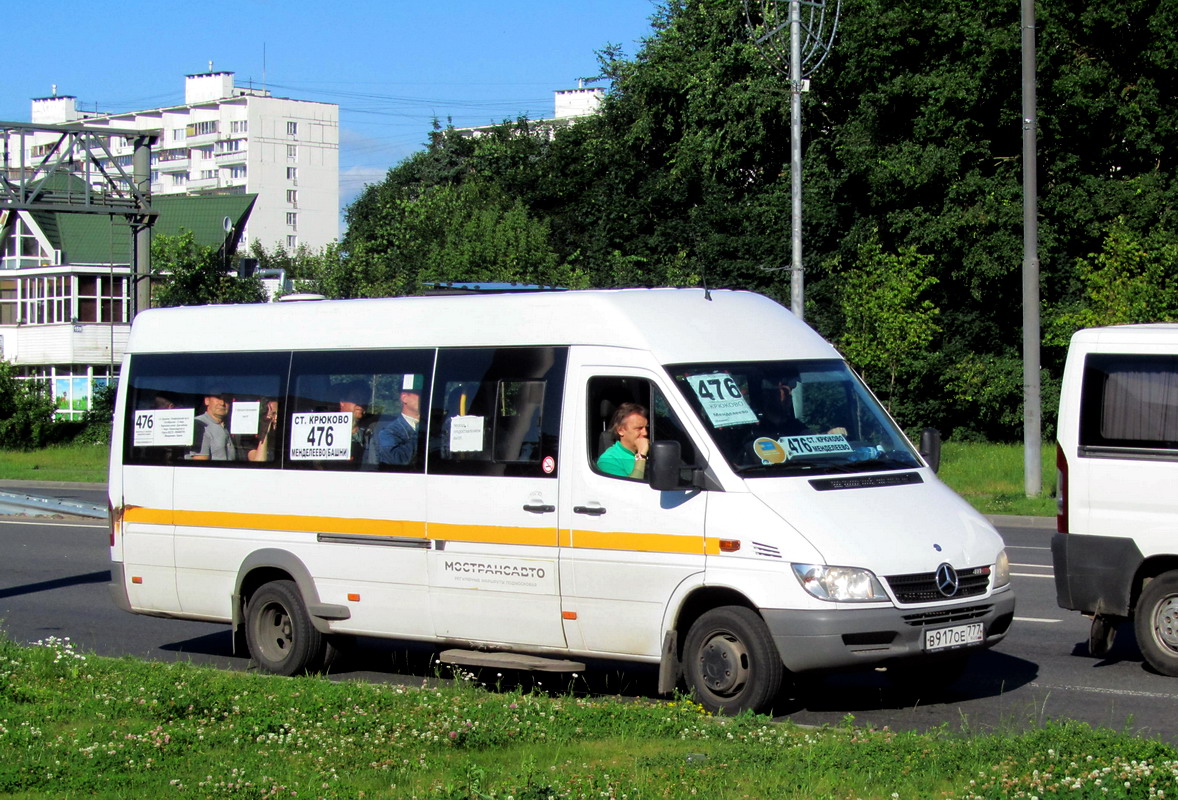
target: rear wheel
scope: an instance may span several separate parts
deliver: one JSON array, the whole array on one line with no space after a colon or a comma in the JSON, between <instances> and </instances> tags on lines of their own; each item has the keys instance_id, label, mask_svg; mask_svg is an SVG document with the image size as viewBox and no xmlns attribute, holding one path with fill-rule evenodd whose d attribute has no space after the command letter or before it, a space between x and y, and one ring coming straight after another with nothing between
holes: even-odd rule
<instances>
[{"instance_id":1,"label":"rear wheel","mask_svg":"<svg viewBox=\"0 0 1178 800\"><path fill-rule=\"evenodd\" d=\"M734 714L744 711L765 711L780 689L784 668L771 636L762 619L750 609L739 606L726 606L707 611L690 628L684 646L684 670L688 684L698 702L713 713Z\"/></svg>"},{"instance_id":2,"label":"rear wheel","mask_svg":"<svg viewBox=\"0 0 1178 800\"><path fill-rule=\"evenodd\" d=\"M1152 579L1142 591L1135 613L1135 631L1140 649L1147 662L1161 674L1178 677L1178 572L1171 571Z\"/></svg>"},{"instance_id":3,"label":"rear wheel","mask_svg":"<svg viewBox=\"0 0 1178 800\"><path fill-rule=\"evenodd\" d=\"M314 627L294 581L281 580L268 583L259 588L249 600L246 611L246 635L249 652L262 671L288 676L323 669L329 652L326 638Z\"/></svg>"}]
</instances>

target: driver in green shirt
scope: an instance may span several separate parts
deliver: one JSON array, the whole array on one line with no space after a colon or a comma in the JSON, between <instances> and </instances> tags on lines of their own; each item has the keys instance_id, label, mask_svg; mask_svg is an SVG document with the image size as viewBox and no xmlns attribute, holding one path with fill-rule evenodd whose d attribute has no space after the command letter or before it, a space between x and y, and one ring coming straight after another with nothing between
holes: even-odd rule
<instances>
[{"instance_id":1,"label":"driver in green shirt","mask_svg":"<svg viewBox=\"0 0 1178 800\"><path fill-rule=\"evenodd\" d=\"M647 409L640 404L627 402L620 405L615 412L611 421L611 428L618 440L598 458L596 466L601 472L620 477L640 479L644 477L647 456L650 446Z\"/></svg>"}]
</instances>

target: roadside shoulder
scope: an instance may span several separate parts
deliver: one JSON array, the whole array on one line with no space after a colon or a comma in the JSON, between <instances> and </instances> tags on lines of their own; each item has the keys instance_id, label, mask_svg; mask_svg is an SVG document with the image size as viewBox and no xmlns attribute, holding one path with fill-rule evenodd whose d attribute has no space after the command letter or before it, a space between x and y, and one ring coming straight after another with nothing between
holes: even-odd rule
<instances>
[{"instance_id":1,"label":"roadside shoulder","mask_svg":"<svg viewBox=\"0 0 1178 800\"><path fill-rule=\"evenodd\" d=\"M997 527L1014 527L1029 528L1054 531L1056 527L1056 518L1052 516L1006 515L986 515L988 520Z\"/></svg>"}]
</instances>

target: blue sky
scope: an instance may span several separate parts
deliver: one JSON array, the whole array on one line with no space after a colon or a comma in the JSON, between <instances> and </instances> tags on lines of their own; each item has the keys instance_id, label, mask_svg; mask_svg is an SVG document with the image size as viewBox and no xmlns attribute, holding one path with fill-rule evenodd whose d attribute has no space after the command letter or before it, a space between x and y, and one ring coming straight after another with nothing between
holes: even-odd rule
<instances>
[{"instance_id":1,"label":"blue sky","mask_svg":"<svg viewBox=\"0 0 1178 800\"><path fill-rule=\"evenodd\" d=\"M237 85L266 85L275 95L339 104L341 126L341 202L348 203L366 182L378 182L389 168L425 144L434 117L461 126L485 124L524 114L535 119L553 115L553 90L576 87L578 78L598 74L595 51L610 43L620 44L627 55L635 55L657 8L656 0L434 0L335 0L248 0L189 3L131 0L112 5L73 0L5 3L6 71L0 86L0 121L28 122L32 97L75 95L81 109L117 112L182 104L185 75L214 70L235 72Z\"/></svg>"}]
</instances>

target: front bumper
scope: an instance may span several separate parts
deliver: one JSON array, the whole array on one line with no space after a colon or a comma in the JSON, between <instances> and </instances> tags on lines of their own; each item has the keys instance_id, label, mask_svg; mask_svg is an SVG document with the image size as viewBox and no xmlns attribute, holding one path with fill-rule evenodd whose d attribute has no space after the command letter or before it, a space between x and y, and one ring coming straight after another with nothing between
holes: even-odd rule
<instances>
[{"instance_id":1,"label":"front bumper","mask_svg":"<svg viewBox=\"0 0 1178 800\"><path fill-rule=\"evenodd\" d=\"M762 609L762 613L785 667L793 673L871 664L915 657L923 654L924 630L981 621L985 640L967 649L978 649L992 646L1004 638L1013 618L1016 596L1008 586L987 598L980 598L975 602L953 606L860 609L851 607L832 607L828 610L812 611Z\"/></svg>"}]
</instances>

